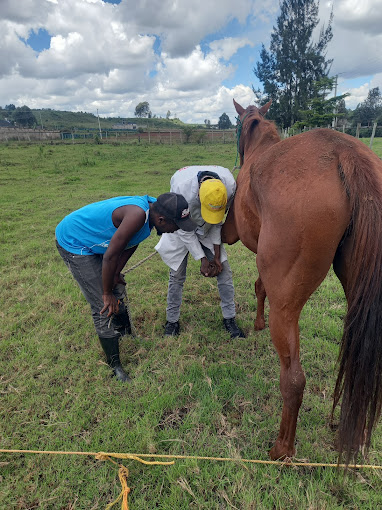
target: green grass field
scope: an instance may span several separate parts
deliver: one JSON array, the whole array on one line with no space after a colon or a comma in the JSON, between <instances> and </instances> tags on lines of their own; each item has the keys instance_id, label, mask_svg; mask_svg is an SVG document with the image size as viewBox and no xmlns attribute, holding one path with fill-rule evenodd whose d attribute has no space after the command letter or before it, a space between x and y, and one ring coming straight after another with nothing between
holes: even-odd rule
<instances>
[{"instance_id":1,"label":"green grass field","mask_svg":"<svg viewBox=\"0 0 382 510\"><path fill-rule=\"evenodd\" d=\"M278 358L270 341L269 329L256 333L252 329L256 311L254 284L257 274L254 255L239 243L227 248L234 275L238 321L249 336L232 342L223 330L216 282L199 275L199 264L190 259L181 316L182 335L178 338L163 338L168 272L158 255L126 275L130 304L138 338L125 338L121 344L121 356L133 379L127 386L112 379L94 331L88 306L55 249L54 230L57 223L71 211L93 201L124 194L159 194L168 190L170 177L180 167L193 164L219 164L233 169L236 155L234 144L218 145L24 145L16 143L0 146L1 226L0 353L0 449L17 449L193 455L268 460L268 451L277 436L281 410ZM177 460L173 466L149 466L127 460L130 510L227 509L310 509L382 509L382 471L358 470L345 478L334 468L293 467L195 460ZM329 426L337 357L346 307L343 292L332 271L304 307L300 322L302 363L308 380L299 417L296 444L298 461L336 463L335 433ZM118 466L89 457L22 454L0 454L0 509L102 510L119 495ZM374 434L367 464L382 465L382 427L380 423ZM158 239L154 234L135 253L128 265L132 266L151 253ZM375 139L373 149L382 157L382 142Z\"/></svg>"}]
</instances>

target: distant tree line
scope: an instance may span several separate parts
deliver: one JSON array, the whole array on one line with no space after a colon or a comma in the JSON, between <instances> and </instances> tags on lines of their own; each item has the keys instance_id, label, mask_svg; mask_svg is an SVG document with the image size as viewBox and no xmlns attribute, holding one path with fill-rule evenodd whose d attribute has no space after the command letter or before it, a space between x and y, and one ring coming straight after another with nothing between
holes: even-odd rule
<instances>
[{"instance_id":1,"label":"distant tree line","mask_svg":"<svg viewBox=\"0 0 382 510\"><path fill-rule=\"evenodd\" d=\"M9 122L14 123L20 126L25 127L32 127L36 125L37 121L31 109L27 106L18 107L16 108L14 104L9 104L4 107L4 113L2 117L7 119Z\"/></svg>"}]
</instances>

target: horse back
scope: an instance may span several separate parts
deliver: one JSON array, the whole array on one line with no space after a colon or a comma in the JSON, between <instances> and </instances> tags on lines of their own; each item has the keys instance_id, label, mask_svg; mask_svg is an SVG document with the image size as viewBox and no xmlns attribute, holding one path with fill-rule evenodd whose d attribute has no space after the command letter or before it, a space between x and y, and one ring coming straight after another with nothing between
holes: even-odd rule
<instances>
[{"instance_id":1,"label":"horse back","mask_svg":"<svg viewBox=\"0 0 382 510\"><path fill-rule=\"evenodd\" d=\"M287 221L303 225L305 221L310 221L309 215L333 218L345 218L345 224L349 223L352 209L350 188L356 193L367 193L358 189L362 180L372 181L377 193L382 197L382 161L364 144L355 138L327 129L317 129L282 141L272 146L253 161L250 170L250 183L257 209L262 222L269 216L283 217Z\"/></svg>"}]
</instances>

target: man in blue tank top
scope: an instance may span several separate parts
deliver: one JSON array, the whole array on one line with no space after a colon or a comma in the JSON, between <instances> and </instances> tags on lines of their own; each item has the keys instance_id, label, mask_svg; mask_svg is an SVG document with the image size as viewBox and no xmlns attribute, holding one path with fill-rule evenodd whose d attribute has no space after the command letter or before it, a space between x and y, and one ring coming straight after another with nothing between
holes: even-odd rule
<instances>
[{"instance_id":1,"label":"man in blue tank top","mask_svg":"<svg viewBox=\"0 0 382 510\"><path fill-rule=\"evenodd\" d=\"M195 226L191 219L187 202L182 195L174 193L165 193L156 199L150 196L128 196L116 197L87 205L65 217L56 228L56 243L58 251L77 282L91 308L94 325L109 365L118 380L127 381L129 377L122 367L119 354L119 338L132 331L127 310L124 301L124 280L121 271L140 243L149 236L154 226L159 234L174 232L180 228L187 231L194 230Z\"/></svg>"}]
</instances>

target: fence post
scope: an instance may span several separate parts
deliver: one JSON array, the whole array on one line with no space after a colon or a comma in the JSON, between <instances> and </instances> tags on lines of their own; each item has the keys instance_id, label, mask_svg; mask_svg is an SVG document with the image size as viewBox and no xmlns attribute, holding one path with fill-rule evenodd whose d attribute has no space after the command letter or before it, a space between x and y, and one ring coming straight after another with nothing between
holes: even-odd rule
<instances>
[{"instance_id":1,"label":"fence post","mask_svg":"<svg viewBox=\"0 0 382 510\"><path fill-rule=\"evenodd\" d=\"M356 134L356 138L359 138L359 134L361 125L361 123L357 123Z\"/></svg>"},{"instance_id":2,"label":"fence post","mask_svg":"<svg viewBox=\"0 0 382 510\"><path fill-rule=\"evenodd\" d=\"M373 124L373 128L371 137L370 142L370 146L369 144L370 149L372 148L374 136L375 136L376 126L377 128L377 122L374 122Z\"/></svg>"}]
</instances>

